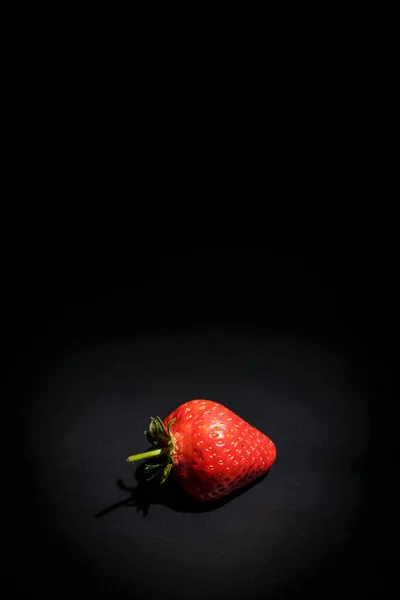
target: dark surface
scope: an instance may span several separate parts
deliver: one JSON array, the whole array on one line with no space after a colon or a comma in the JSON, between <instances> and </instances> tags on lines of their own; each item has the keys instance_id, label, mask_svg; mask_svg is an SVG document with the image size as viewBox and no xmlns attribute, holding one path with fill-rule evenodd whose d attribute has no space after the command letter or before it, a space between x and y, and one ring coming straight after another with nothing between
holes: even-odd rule
<instances>
[{"instance_id":1,"label":"dark surface","mask_svg":"<svg viewBox=\"0 0 400 600\"><path fill-rule=\"evenodd\" d=\"M153 597L241 599L248 598L330 598L340 593L383 592L386 584L380 572L391 567L381 550L379 532L386 517L377 510L388 459L382 464L381 427L391 388L387 327L390 317L390 293L387 286L377 305L370 290L383 289L389 279L382 263L352 258L273 256L262 250L200 250L187 255L170 253L132 262L132 278L102 270L81 278L64 263L49 280L47 268L35 274L35 295L14 305L16 315L14 388L17 392L16 413L10 440L23 451L14 481L16 519L11 528L19 557L24 557L25 567L17 566L17 588L29 593L46 590L65 598L80 591L101 598ZM277 461L266 478L220 503L196 504L178 490L171 479L162 489L142 488L139 468L125 462L126 456L147 448L144 431L151 416L164 416L182 402L196 398L209 398L224 404L272 438L277 447Z\"/></svg>"}]
</instances>

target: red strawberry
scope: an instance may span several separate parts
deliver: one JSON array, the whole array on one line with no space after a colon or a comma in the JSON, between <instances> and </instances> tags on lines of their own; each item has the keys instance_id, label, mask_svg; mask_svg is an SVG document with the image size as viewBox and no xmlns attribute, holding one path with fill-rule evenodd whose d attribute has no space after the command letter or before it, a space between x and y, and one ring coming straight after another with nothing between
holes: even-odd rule
<instances>
[{"instance_id":1,"label":"red strawberry","mask_svg":"<svg viewBox=\"0 0 400 600\"><path fill-rule=\"evenodd\" d=\"M156 464L148 463L144 469L151 479L159 476L161 483L165 481L172 469L182 487L193 497L198 500L215 500L249 483L268 471L276 459L276 447L270 439L224 406L211 400L197 399L182 404L163 420L152 417L149 429L146 433L152 446L151 450L144 453L127 457L128 462L149 458L160 457Z\"/></svg>"}]
</instances>

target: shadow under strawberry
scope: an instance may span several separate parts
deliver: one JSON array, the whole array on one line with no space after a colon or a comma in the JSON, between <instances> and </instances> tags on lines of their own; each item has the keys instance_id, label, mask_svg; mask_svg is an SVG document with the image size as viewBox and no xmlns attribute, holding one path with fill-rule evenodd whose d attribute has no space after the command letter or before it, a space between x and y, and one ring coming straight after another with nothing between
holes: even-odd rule
<instances>
[{"instance_id":1,"label":"shadow under strawberry","mask_svg":"<svg viewBox=\"0 0 400 600\"><path fill-rule=\"evenodd\" d=\"M194 513L207 512L220 508L244 493L262 481L269 475L270 469L263 475L249 484L217 500L201 502L192 498L176 483L173 476L169 477L163 484L146 480L144 471L145 465L141 464L136 470L135 477L138 485L134 486L126 485L120 477L117 481L117 484L120 489L130 494L127 498L107 507L99 512L95 513L95 518L100 518L122 507L135 507L139 513L141 510L146 517L152 504L163 504L176 511L181 512L190 512Z\"/></svg>"}]
</instances>

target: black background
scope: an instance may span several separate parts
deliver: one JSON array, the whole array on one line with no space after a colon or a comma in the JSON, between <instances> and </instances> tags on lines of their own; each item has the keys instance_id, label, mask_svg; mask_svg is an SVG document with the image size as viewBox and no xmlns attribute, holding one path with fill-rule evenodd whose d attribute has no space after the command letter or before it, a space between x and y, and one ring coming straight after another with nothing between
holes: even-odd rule
<instances>
[{"instance_id":1,"label":"black background","mask_svg":"<svg viewBox=\"0 0 400 600\"><path fill-rule=\"evenodd\" d=\"M187 251L136 248L123 263L101 261L95 255L73 260L69 257L27 262L11 295L12 357L8 456L19 458L10 473L15 518L7 522L15 560L9 570L15 588L24 592L47 591L62 597L81 590L99 597L206 598L293 598L303 593L310 598L330 598L340 592L383 593L391 566L382 536L390 523L391 505L386 496L394 442L385 431L392 392L392 349L394 269L392 252L311 253L307 255L271 253L264 249L195 249ZM143 491L138 470L125 462L126 456L148 447L143 433L151 415L164 416L181 403L194 398L210 398L228 406L273 439L277 447L277 460L268 477L224 502L204 505L191 502L170 481L160 490Z\"/></svg>"}]
</instances>

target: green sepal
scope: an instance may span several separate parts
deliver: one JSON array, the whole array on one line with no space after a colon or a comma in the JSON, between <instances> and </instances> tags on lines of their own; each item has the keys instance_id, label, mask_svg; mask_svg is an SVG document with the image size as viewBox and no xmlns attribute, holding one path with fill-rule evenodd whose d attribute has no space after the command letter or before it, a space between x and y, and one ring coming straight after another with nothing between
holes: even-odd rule
<instances>
[{"instance_id":1,"label":"green sepal","mask_svg":"<svg viewBox=\"0 0 400 600\"><path fill-rule=\"evenodd\" d=\"M170 429L171 425L178 419L175 417L173 418L168 422L167 427L167 431L169 435L170 433Z\"/></svg>"},{"instance_id":2,"label":"green sepal","mask_svg":"<svg viewBox=\"0 0 400 600\"><path fill-rule=\"evenodd\" d=\"M149 442L153 445L157 445L161 444L165 445L168 441L168 434L160 417L151 417L150 425L148 431L145 432L148 438Z\"/></svg>"},{"instance_id":3,"label":"green sepal","mask_svg":"<svg viewBox=\"0 0 400 600\"><path fill-rule=\"evenodd\" d=\"M150 474L151 475L146 476L146 481L150 481L158 477L160 477L160 471L156 471Z\"/></svg>"},{"instance_id":4,"label":"green sepal","mask_svg":"<svg viewBox=\"0 0 400 600\"><path fill-rule=\"evenodd\" d=\"M146 464L145 468L144 469L145 472L149 471L153 471L162 468L164 468L165 464L166 463L161 463L159 464Z\"/></svg>"},{"instance_id":5,"label":"green sepal","mask_svg":"<svg viewBox=\"0 0 400 600\"><path fill-rule=\"evenodd\" d=\"M151 445L155 445L156 443L155 439L152 436L149 430L148 430L143 433L147 436L147 438L148 440Z\"/></svg>"},{"instance_id":6,"label":"green sepal","mask_svg":"<svg viewBox=\"0 0 400 600\"><path fill-rule=\"evenodd\" d=\"M171 472L172 466L169 462L165 467L163 471L161 480L160 482L161 484L165 482Z\"/></svg>"}]
</instances>

